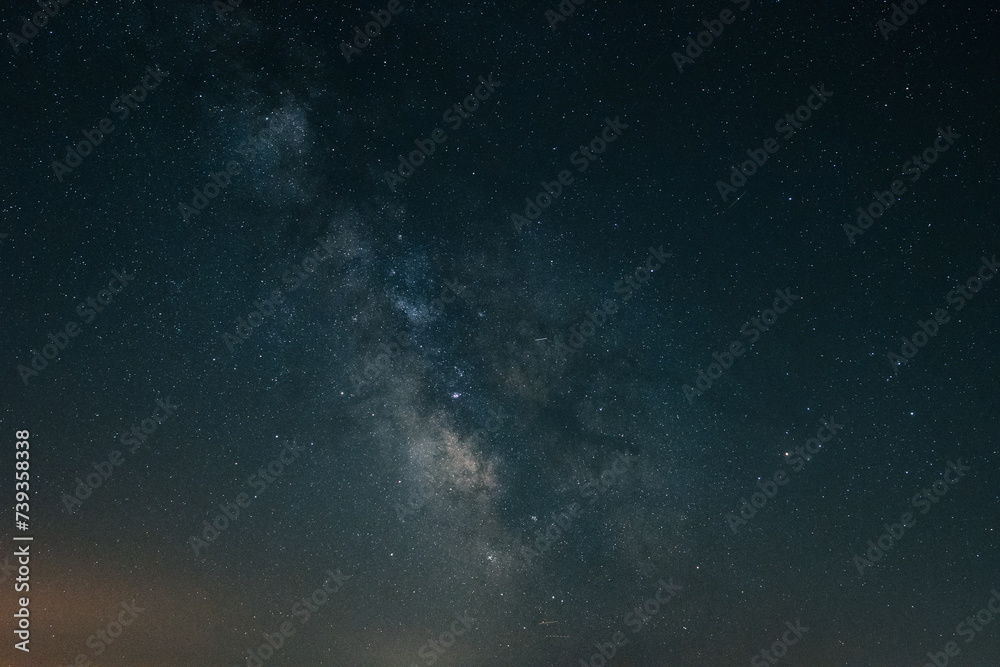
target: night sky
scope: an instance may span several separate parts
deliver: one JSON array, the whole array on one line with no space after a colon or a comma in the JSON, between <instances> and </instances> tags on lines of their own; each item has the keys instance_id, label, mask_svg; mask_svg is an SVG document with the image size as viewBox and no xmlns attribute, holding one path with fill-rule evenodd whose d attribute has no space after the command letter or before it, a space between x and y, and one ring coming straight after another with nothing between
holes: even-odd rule
<instances>
[{"instance_id":1,"label":"night sky","mask_svg":"<svg viewBox=\"0 0 1000 667\"><path fill-rule=\"evenodd\" d=\"M0 664L43 666L653 667L738 665L991 667L1000 664L998 516L998 216L997 36L1000 12L992 3L718 0L706 3L506 2L135 2L56 0L47 8L17 0L2 10L0 211L3 490L11 505L0 534L3 628ZM14 527L16 431L30 431L30 530ZM30 653L15 648L15 611L30 597ZM30 592L16 592L16 549L30 543Z\"/></svg>"}]
</instances>

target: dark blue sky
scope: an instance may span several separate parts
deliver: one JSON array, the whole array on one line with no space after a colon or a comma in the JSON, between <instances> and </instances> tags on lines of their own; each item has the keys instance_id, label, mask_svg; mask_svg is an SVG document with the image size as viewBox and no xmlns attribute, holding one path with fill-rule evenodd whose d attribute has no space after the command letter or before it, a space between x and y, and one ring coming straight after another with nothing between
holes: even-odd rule
<instances>
[{"instance_id":1,"label":"dark blue sky","mask_svg":"<svg viewBox=\"0 0 1000 667\"><path fill-rule=\"evenodd\" d=\"M1000 652L1000 629L983 621L996 579L997 298L996 263L996 7L922 4L892 31L893 3L720 1L712 4L562 2L565 21L551 19L559 3L358 4L242 1L241 5L68 2L25 44L8 36L3 62L0 180L4 438L31 431L31 653L0 647L6 665L211 665L450 666L921 665L950 651L955 664L986 665ZM19 597L1 559L14 556L10 529L0 552L3 608L14 614ZM39 9L25 1L1 13L5 34ZM351 50L356 27L383 22ZM874 212L858 233L858 207Z\"/></svg>"}]
</instances>

